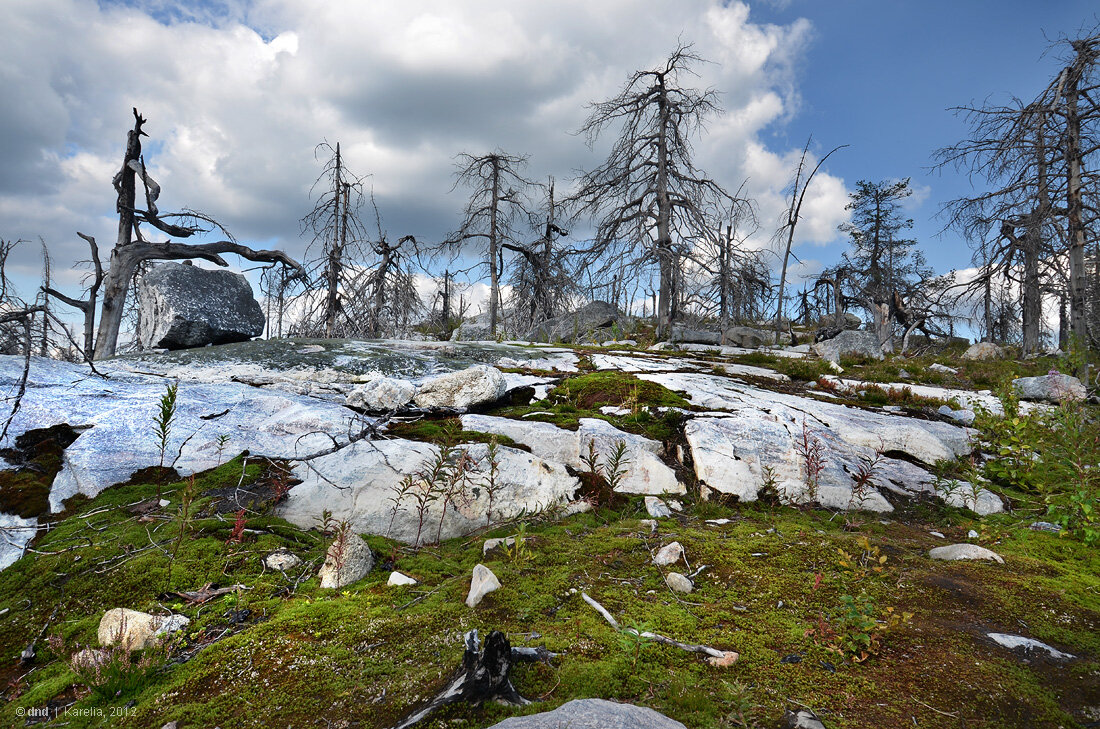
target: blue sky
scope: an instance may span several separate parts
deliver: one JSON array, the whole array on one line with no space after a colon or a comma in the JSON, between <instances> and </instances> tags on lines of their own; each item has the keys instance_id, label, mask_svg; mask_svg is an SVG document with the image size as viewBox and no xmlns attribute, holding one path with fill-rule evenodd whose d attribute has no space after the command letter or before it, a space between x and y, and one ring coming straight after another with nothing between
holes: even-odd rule
<instances>
[{"instance_id":1,"label":"blue sky","mask_svg":"<svg viewBox=\"0 0 1100 729\"><path fill-rule=\"evenodd\" d=\"M930 173L932 152L965 136L966 125L946 110L954 105L1035 95L1059 70L1054 56L1042 57L1050 41L1096 23L1095 2L788 0L600 0L422 0L416 3L349 0L228 0L200 3L165 0L6 0L0 40L0 122L0 238L48 241L54 258L55 282L76 296L81 275L67 266L87 254L77 229L109 245L114 233L112 179L135 105L149 118L147 160L164 189L162 209L196 208L218 217L241 241L305 253L297 220L310 209L309 189L320 168L312 150L319 141L342 142L347 165L370 178L389 234L438 241L456 226L465 199L452 188L455 155L500 149L530 156L529 175L536 180L554 174L564 187L574 171L598 165L612 137L590 149L573 133L587 116L586 103L612 97L633 70L658 66L681 39L713 62L700 68L699 84L720 90L725 110L696 146L698 164L732 190L748 179L747 191L759 204L762 230L749 244L765 248L784 205L783 194L807 135L814 134L816 154L845 143L815 180L796 241L795 283L836 260L846 245L836 227L847 219L844 205L857 180L911 177L917 193L908 205L916 236L937 271L969 265L970 251L952 232L939 239L941 203L970 191L967 182L953 171ZM35 290L42 261L36 243L19 247L9 265L25 295Z\"/></svg>"}]
</instances>

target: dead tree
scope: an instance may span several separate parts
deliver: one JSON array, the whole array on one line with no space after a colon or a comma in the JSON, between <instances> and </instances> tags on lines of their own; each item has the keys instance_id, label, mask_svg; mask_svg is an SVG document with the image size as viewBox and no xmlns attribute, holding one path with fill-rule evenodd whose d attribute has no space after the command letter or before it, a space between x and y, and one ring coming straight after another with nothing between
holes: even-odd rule
<instances>
[{"instance_id":1,"label":"dead tree","mask_svg":"<svg viewBox=\"0 0 1100 729\"><path fill-rule=\"evenodd\" d=\"M196 213L162 214L155 205L160 195L160 187L148 173L141 150L141 137L146 135L142 128L146 121L134 108L135 125L129 132L122 166L112 182L118 195L116 209L119 215L118 234L103 281L103 298L94 358L98 360L115 355L127 293L133 273L141 263L153 260L171 260L204 259L223 267L228 265L221 254L232 253L253 261L280 263L304 275L301 265L280 251L254 250L230 239L202 244L185 244L172 241L156 242L145 239L141 226L146 224L172 237L186 238L205 230L196 223L201 222L221 228L212 220ZM142 185L146 206L144 210L137 207L138 179ZM169 218L182 219L185 224L179 225L168 222Z\"/></svg>"},{"instance_id":2,"label":"dead tree","mask_svg":"<svg viewBox=\"0 0 1100 729\"><path fill-rule=\"evenodd\" d=\"M471 193L463 214L463 219L458 229L447 237L443 245L455 253L459 253L468 241L477 240L484 243L485 265L489 272L490 284L489 310L491 334L495 335L501 316L502 303L500 286L504 265L503 253L506 244L513 249L522 246L523 233L532 215L532 205L530 194L535 185L521 174L527 162L527 157L510 155L500 150L478 157L463 153L458 156L456 178L452 191L461 185L470 189Z\"/></svg>"},{"instance_id":3,"label":"dead tree","mask_svg":"<svg viewBox=\"0 0 1100 729\"><path fill-rule=\"evenodd\" d=\"M567 261L568 251L563 251L555 245L558 238L570 235L569 231L561 226L569 223L563 220L561 205L555 199L555 180L551 177L545 187L546 203L541 237L532 243L516 244L506 241L501 244L503 248L519 254L510 282L512 286L512 308L521 326L528 328L562 313L571 296L578 289Z\"/></svg>"},{"instance_id":4,"label":"dead tree","mask_svg":"<svg viewBox=\"0 0 1100 729\"><path fill-rule=\"evenodd\" d=\"M510 676L512 666L519 661L531 662L548 660L556 655L543 649L513 648L504 633L493 630L487 638L484 650L480 650L478 631L473 629L464 635L465 648L462 663L439 692L425 704L411 712L392 729L406 729L424 720L441 708L452 703L465 702L476 706L487 701L495 701L515 706L528 705L530 701L521 696L512 683Z\"/></svg>"},{"instance_id":5,"label":"dead tree","mask_svg":"<svg viewBox=\"0 0 1100 729\"><path fill-rule=\"evenodd\" d=\"M606 280L617 270L635 277L656 264L659 279L657 310L658 336L669 336L674 306L677 271L686 241L703 238L709 225L705 211L728 196L717 183L705 176L693 163L691 138L702 130L705 120L719 111L717 93L685 87L681 82L703 59L683 44L657 69L635 72L616 97L592 105L592 113L581 128L591 146L610 127L618 124L619 132L604 163L579 177L573 198L581 210L599 217L592 244L583 250L588 265L599 266L598 274Z\"/></svg>"},{"instance_id":6,"label":"dead tree","mask_svg":"<svg viewBox=\"0 0 1100 729\"><path fill-rule=\"evenodd\" d=\"M833 153L849 145L836 146L820 159L807 176L806 171L808 150L812 139L812 135L807 141L803 151L790 188L791 196L782 224L775 234L776 239L786 238L778 287L775 325L776 335L781 331L784 308L785 289L787 270L797 224L801 217L801 209L808 189L818 170Z\"/></svg>"},{"instance_id":7,"label":"dead tree","mask_svg":"<svg viewBox=\"0 0 1100 729\"><path fill-rule=\"evenodd\" d=\"M93 269L91 281L87 288L85 300L72 298L50 287L48 280L42 288L44 293L55 298L64 303L81 311L84 316L82 357L89 362L93 357L95 346L95 318L98 293L104 278L104 271L100 260L97 243L93 237L78 232L77 235L83 239L89 244Z\"/></svg>"}]
</instances>

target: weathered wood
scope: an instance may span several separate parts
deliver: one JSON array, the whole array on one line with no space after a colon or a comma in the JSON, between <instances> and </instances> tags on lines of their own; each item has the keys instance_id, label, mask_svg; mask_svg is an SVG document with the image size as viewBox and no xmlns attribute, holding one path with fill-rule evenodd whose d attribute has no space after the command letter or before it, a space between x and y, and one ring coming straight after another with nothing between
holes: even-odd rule
<instances>
[{"instance_id":1,"label":"weathered wood","mask_svg":"<svg viewBox=\"0 0 1100 729\"><path fill-rule=\"evenodd\" d=\"M528 705L530 701L521 696L512 683L510 677L511 668L518 661L534 661L547 660L557 654L538 648L512 648L506 636L501 631L491 631L487 638L484 650L480 650L478 631L474 630L466 633L464 637L465 647L462 664L439 692L424 705L409 714L392 729L406 729L424 720L444 706L461 701L475 705L492 700L517 706Z\"/></svg>"}]
</instances>

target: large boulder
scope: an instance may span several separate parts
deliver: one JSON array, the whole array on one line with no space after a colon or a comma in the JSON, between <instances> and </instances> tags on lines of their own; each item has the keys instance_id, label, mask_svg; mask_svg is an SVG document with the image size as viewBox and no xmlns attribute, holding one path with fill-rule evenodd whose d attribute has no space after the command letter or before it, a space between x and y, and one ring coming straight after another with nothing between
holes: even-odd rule
<instances>
[{"instance_id":1,"label":"large boulder","mask_svg":"<svg viewBox=\"0 0 1100 729\"><path fill-rule=\"evenodd\" d=\"M486 365L476 365L467 369L436 376L424 382L414 397L416 405L423 408L432 407L465 408L497 401L504 395L507 389L506 377L497 369Z\"/></svg>"},{"instance_id":2,"label":"large boulder","mask_svg":"<svg viewBox=\"0 0 1100 729\"><path fill-rule=\"evenodd\" d=\"M620 729L684 729L684 725L649 708L616 703L602 699L577 699L562 705L555 710L521 717L512 717L494 725L490 729Z\"/></svg>"},{"instance_id":3,"label":"large boulder","mask_svg":"<svg viewBox=\"0 0 1100 729\"><path fill-rule=\"evenodd\" d=\"M732 326L725 331L726 345L748 348L757 348L776 343L776 336L774 331L744 326Z\"/></svg>"},{"instance_id":4,"label":"large boulder","mask_svg":"<svg viewBox=\"0 0 1100 729\"><path fill-rule=\"evenodd\" d=\"M450 341L484 341L496 339L491 329L490 315L487 311L462 320L460 325L453 330L450 337ZM498 330L502 329L503 325L501 319L498 318Z\"/></svg>"},{"instance_id":5,"label":"large boulder","mask_svg":"<svg viewBox=\"0 0 1100 729\"><path fill-rule=\"evenodd\" d=\"M1002 358L1005 354L1003 348L992 342L984 341L973 344L963 353L962 358L965 360L986 360Z\"/></svg>"},{"instance_id":6,"label":"large boulder","mask_svg":"<svg viewBox=\"0 0 1100 729\"><path fill-rule=\"evenodd\" d=\"M841 356L863 356L881 360L884 356L880 345L874 332L862 330L845 330L834 337L814 344L811 348L811 352L828 361L838 362Z\"/></svg>"},{"instance_id":7,"label":"large boulder","mask_svg":"<svg viewBox=\"0 0 1100 729\"><path fill-rule=\"evenodd\" d=\"M842 328L852 330L859 329L862 325L862 321L859 316L851 312L844 312ZM837 327L836 317L832 313L821 317L818 323L818 327L827 329Z\"/></svg>"},{"instance_id":8,"label":"large boulder","mask_svg":"<svg viewBox=\"0 0 1100 729\"><path fill-rule=\"evenodd\" d=\"M1078 378L1055 372L1042 376L1018 378L1013 381L1013 386L1018 397L1023 400L1048 402L1057 404L1062 402L1084 400L1087 396L1087 390Z\"/></svg>"},{"instance_id":9,"label":"large boulder","mask_svg":"<svg viewBox=\"0 0 1100 729\"><path fill-rule=\"evenodd\" d=\"M374 558L368 544L358 535L345 530L339 533L327 551L325 560L318 574L321 588L328 589L338 589L356 582L369 574L374 564Z\"/></svg>"},{"instance_id":10,"label":"large boulder","mask_svg":"<svg viewBox=\"0 0 1100 729\"><path fill-rule=\"evenodd\" d=\"M682 342L702 344L721 345L721 335L719 332L703 330L697 330L678 324L673 324L670 333L670 341L675 342Z\"/></svg>"},{"instance_id":11,"label":"large boulder","mask_svg":"<svg viewBox=\"0 0 1100 729\"><path fill-rule=\"evenodd\" d=\"M245 276L222 270L209 270L186 264L163 263L153 267L143 278L139 293L142 327L140 343L143 348L181 349L244 341L260 335L266 320Z\"/></svg>"},{"instance_id":12,"label":"large boulder","mask_svg":"<svg viewBox=\"0 0 1100 729\"><path fill-rule=\"evenodd\" d=\"M611 329L614 324L623 322L623 316L614 305L601 301L594 301L573 312L568 313L543 321L530 330L525 337L528 341L561 342L579 342L592 339L600 341L613 338Z\"/></svg>"}]
</instances>

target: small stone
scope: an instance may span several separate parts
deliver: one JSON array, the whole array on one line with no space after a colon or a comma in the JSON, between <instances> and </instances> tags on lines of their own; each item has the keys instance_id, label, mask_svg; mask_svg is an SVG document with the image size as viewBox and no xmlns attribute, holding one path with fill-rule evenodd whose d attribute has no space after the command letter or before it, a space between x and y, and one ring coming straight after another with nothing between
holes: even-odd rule
<instances>
[{"instance_id":1,"label":"small stone","mask_svg":"<svg viewBox=\"0 0 1100 729\"><path fill-rule=\"evenodd\" d=\"M161 508L165 508L169 506L171 502L169 500L165 499L161 499L159 502L159 507Z\"/></svg>"},{"instance_id":2,"label":"small stone","mask_svg":"<svg viewBox=\"0 0 1100 729\"><path fill-rule=\"evenodd\" d=\"M173 614L163 618L159 618L160 622L154 634L156 636L161 636L180 631L190 624L190 619L183 615L177 614Z\"/></svg>"},{"instance_id":3,"label":"small stone","mask_svg":"<svg viewBox=\"0 0 1100 729\"><path fill-rule=\"evenodd\" d=\"M990 550L977 545L960 543L942 547L933 548L928 554L930 558L938 560L971 560L982 559L994 561L1003 564L1003 558Z\"/></svg>"},{"instance_id":4,"label":"small stone","mask_svg":"<svg viewBox=\"0 0 1100 729\"><path fill-rule=\"evenodd\" d=\"M980 537L979 533L975 530L971 529L970 531L969 529L967 536L971 539L976 539Z\"/></svg>"},{"instance_id":5,"label":"small stone","mask_svg":"<svg viewBox=\"0 0 1100 729\"><path fill-rule=\"evenodd\" d=\"M653 564L661 566L665 566L673 564L679 561L684 556L684 550L682 546L679 542L673 542L659 549L653 559Z\"/></svg>"},{"instance_id":6,"label":"small stone","mask_svg":"<svg viewBox=\"0 0 1100 729\"><path fill-rule=\"evenodd\" d=\"M400 379L385 377L381 377L357 387L346 395L345 403L350 406L375 411L391 411L401 409L410 403L416 393L416 388L413 383Z\"/></svg>"},{"instance_id":7,"label":"small stone","mask_svg":"<svg viewBox=\"0 0 1100 729\"><path fill-rule=\"evenodd\" d=\"M273 570L284 571L292 569L301 563L301 559L289 551L283 550L277 550L267 555L263 561L266 568Z\"/></svg>"},{"instance_id":8,"label":"small stone","mask_svg":"<svg viewBox=\"0 0 1100 729\"><path fill-rule=\"evenodd\" d=\"M644 519L639 521L639 525L651 534L656 533L658 528L658 524L656 520L650 519Z\"/></svg>"},{"instance_id":9,"label":"small stone","mask_svg":"<svg viewBox=\"0 0 1100 729\"><path fill-rule=\"evenodd\" d=\"M396 571L392 571L386 584L389 586L403 586L414 585L419 582L413 578Z\"/></svg>"},{"instance_id":10,"label":"small stone","mask_svg":"<svg viewBox=\"0 0 1100 729\"><path fill-rule=\"evenodd\" d=\"M721 656L708 656L706 662L713 667L722 668L731 666L739 659L739 653L732 651L723 651Z\"/></svg>"},{"instance_id":11,"label":"small stone","mask_svg":"<svg viewBox=\"0 0 1100 729\"><path fill-rule=\"evenodd\" d=\"M667 502L669 508L674 511L678 512L682 512L683 508L682 503L678 500L672 499Z\"/></svg>"},{"instance_id":12,"label":"small stone","mask_svg":"<svg viewBox=\"0 0 1100 729\"><path fill-rule=\"evenodd\" d=\"M482 564L479 564L474 567L472 574L471 585L468 596L465 602L469 608L474 608L479 604L486 594L501 588L501 584L495 575L489 568Z\"/></svg>"},{"instance_id":13,"label":"small stone","mask_svg":"<svg viewBox=\"0 0 1100 729\"><path fill-rule=\"evenodd\" d=\"M781 609L784 605L784 603L781 599L777 604L777 609Z\"/></svg>"},{"instance_id":14,"label":"small stone","mask_svg":"<svg viewBox=\"0 0 1100 729\"><path fill-rule=\"evenodd\" d=\"M930 370L946 374L957 374L957 370L948 366L939 363L935 363L929 366Z\"/></svg>"},{"instance_id":15,"label":"small stone","mask_svg":"<svg viewBox=\"0 0 1100 729\"><path fill-rule=\"evenodd\" d=\"M732 522L732 520L725 518L721 518L719 519L706 520L706 524L716 525L720 526L728 524Z\"/></svg>"},{"instance_id":16,"label":"small stone","mask_svg":"<svg viewBox=\"0 0 1100 729\"><path fill-rule=\"evenodd\" d=\"M666 584L674 591L684 593L691 593L694 588L693 582L686 576L677 572L670 572L665 577Z\"/></svg>"},{"instance_id":17,"label":"small stone","mask_svg":"<svg viewBox=\"0 0 1100 729\"><path fill-rule=\"evenodd\" d=\"M139 650L153 643L159 636L182 629L191 621L181 614L163 617L124 608L114 608L106 612L100 622L97 633L100 644L104 646L120 645L127 650Z\"/></svg>"},{"instance_id":18,"label":"small stone","mask_svg":"<svg viewBox=\"0 0 1100 729\"><path fill-rule=\"evenodd\" d=\"M314 344L312 345L306 345L301 347L296 350L298 354L307 354L320 353L325 351L325 348L321 345Z\"/></svg>"},{"instance_id":19,"label":"small stone","mask_svg":"<svg viewBox=\"0 0 1100 729\"><path fill-rule=\"evenodd\" d=\"M659 498L652 496L645 496L645 503L646 509L650 516L657 518L666 518L671 516L671 511L668 506Z\"/></svg>"},{"instance_id":20,"label":"small stone","mask_svg":"<svg viewBox=\"0 0 1100 729\"><path fill-rule=\"evenodd\" d=\"M798 653L794 653L784 656L780 661L781 664L795 664L800 663L803 659L802 654Z\"/></svg>"},{"instance_id":21,"label":"small stone","mask_svg":"<svg viewBox=\"0 0 1100 729\"><path fill-rule=\"evenodd\" d=\"M1029 527L1030 529L1038 531L1044 531L1056 533L1061 532L1062 530L1061 526L1048 522L1042 521L1038 521L1032 523Z\"/></svg>"},{"instance_id":22,"label":"small stone","mask_svg":"<svg viewBox=\"0 0 1100 729\"><path fill-rule=\"evenodd\" d=\"M898 377L902 379L911 379L912 377L911 373L904 369L900 369L898 373Z\"/></svg>"},{"instance_id":23,"label":"small stone","mask_svg":"<svg viewBox=\"0 0 1100 729\"><path fill-rule=\"evenodd\" d=\"M351 584L365 577L370 571L374 564L373 556L367 543L357 534L348 533L337 537L327 551L325 561L319 572L320 587L324 589L338 589Z\"/></svg>"},{"instance_id":24,"label":"small stone","mask_svg":"<svg viewBox=\"0 0 1100 729\"><path fill-rule=\"evenodd\" d=\"M1045 651L1053 660L1068 660L1076 657L1074 655L1062 652L1046 644L1036 640L1017 635L998 633L987 633L988 637L998 644L1011 650L1019 649L1028 654L1037 651Z\"/></svg>"},{"instance_id":25,"label":"small stone","mask_svg":"<svg viewBox=\"0 0 1100 729\"><path fill-rule=\"evenodd\" d=\"M508 537L487 539L483 544L483 556L487 554L491 551L499 547L504 546L508 548L512 547L515 543L515 537L511 536Z\"/></svg>"},{"instance_id":26,"label":"small stone","mask_svg":"<svg viewBox=\"0 0 1100 729\"><path fill-rule=\"evenodd\" d=\"M942 533L935 531L929 531L930 535L934 536L941 539L946 539L946 536Z\"/></svg>"}]
</instances>

